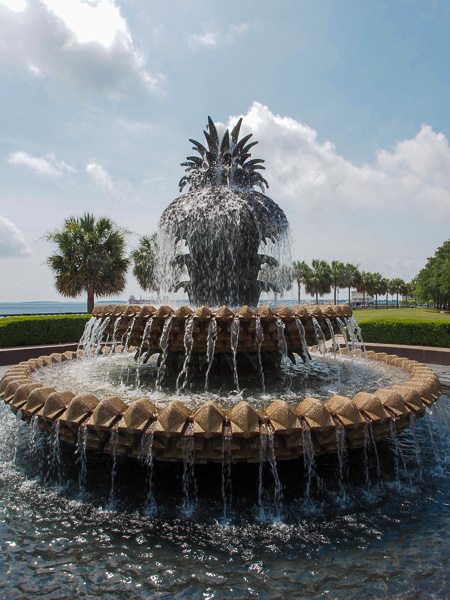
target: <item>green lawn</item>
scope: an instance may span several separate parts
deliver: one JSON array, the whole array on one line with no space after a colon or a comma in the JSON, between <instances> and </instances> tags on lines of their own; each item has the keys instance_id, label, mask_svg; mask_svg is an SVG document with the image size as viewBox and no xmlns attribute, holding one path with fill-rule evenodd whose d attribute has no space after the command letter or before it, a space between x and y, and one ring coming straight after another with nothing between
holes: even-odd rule
<instances>
[{"instance_id":1,"label":"green lawn","mask_svg":"<svg viewBox=\"0 0 450 600\"><path fill-rule=\"evenodd\" d=\"M359 309L353 311L353 315L356 321L359 321L375 319L390 319L403 320L408 319L427 320L443 320L450 321L450 314L442 314L437 310L422 308L407 308L391 309L379 308L377 309Z\"/></svg>"}]
</instances>

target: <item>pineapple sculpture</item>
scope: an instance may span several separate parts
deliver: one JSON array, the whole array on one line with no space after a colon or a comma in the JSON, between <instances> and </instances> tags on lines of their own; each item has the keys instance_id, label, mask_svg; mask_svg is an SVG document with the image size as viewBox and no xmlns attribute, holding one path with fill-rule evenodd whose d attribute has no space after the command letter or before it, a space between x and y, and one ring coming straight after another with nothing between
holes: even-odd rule
<instances>
[{"instance_id":1,"label":"pineapple sculpture","mask_svg":"<svg viewBox=\"0 0 450 600\"><path fill-rule=\"evenodd\" d=\"M164 212L159 223L162 241L161 247L170 249L163 272L170 264L172 272L187 273L190 279L172 282L172 289L184 288L192 305L207 305L212 307L221 305L236 306L244 305L257 306L261 291L281 291L274 276L268 281L258 276L265 272L276 273L279 263L276 246L287 239L288 222L284 213L276 203L264 194L267 183L260 173L264 168L262 159L250 159L250 150L257 142L250 142L251 133L239 140L242 118L229 134L228 128L220 138L214 123L209 116L207 129L204 133L206 145L190 140L199 156L188 156L182 166L186 167L186 174L179 182L180 192L188 186L188 191L173 201ZM259 251L265 245L271 249L269 254Z\"/></svg>"}]
</instances>

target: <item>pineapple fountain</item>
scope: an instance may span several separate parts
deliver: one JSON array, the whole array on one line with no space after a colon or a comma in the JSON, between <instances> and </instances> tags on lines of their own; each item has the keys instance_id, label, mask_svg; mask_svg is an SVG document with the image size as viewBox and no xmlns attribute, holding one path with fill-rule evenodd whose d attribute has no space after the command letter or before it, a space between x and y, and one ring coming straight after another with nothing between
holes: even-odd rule
<instances>
[{"instance_id":1,"label":"pineapple fountain","mask_svg":"<svg viewBox=\"0 0 450 600\"><path fill-rule=\"evenodd\" d=\"M190 139L199 156L189 156L184 164L187 174L180 180L180 191L190 189L170 204L160 219L160 268L162 285L171 290L185 289L192 307L172 308L168 306L97 306L76 353L54 354L22 363L6 372L0 387L1 398L23 419L85 453L87 449L110 454L165 461L221 462L260 462L303 458L311 464L317 454L343 452L399 432L425 413L425 408L437 400L441 392L437 376L429 369L416 362L385 354L365 353L369 360L398 367L406 373L387 388L361 389L356 394L334 393L323 399L308 394L302 398L293 383L300 368L307 383L314 378L309 348L316 345L323 354L321 365L332 362L326 358L326 342L332 339L337 385L341 363L347 362L354 381L354 362L364 354L357 326L349 306L257 307L261 291L282 292L284 251L288 248L288 222L281 208L263 193L268 184L261 175L263 160L250 158L251 134L239 139L241 122L221 136L210 117L205 135L207 146ZM59 370L50 366L67 361L84 364L100 352L103 363L133 351L137 366L132 377L135 393L131 401L116 393L100 399L94 390L58 390ZM231 383L233 395L224 401L207 390L212 377ZM248 402L240 388L240 378L254 376L249 385L262 387L262 396L256 403ZM143 391L140 373L153 364L153 387ZM203 382L205 394L186 398L191 379ZM284 385L267 394L265 377L274 372ZM344 335L346 361L336 358L336 333ZM171 374L174 389L160 398ZM41 378L43 372L54 373L56 380ZM297 371L291 366L301 359Z\"/></svg>"}]
</instances>

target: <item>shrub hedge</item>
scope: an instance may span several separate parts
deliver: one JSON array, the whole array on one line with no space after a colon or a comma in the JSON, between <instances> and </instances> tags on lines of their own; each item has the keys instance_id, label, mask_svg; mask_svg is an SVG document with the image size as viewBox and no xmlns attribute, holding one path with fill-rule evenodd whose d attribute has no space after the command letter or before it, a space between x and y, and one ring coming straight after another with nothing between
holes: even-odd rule
<instances>
[{"instance_id":1,"label":"shrub hedge","mask_svg":"<svg viewBox=\"0 0 450 600\"><path fill-rule=\"evenodd\" d=\"M34 345L43 345L63 343L73 343L79 340L83 332L86 323L91 317L91 315L60 315L56 316L19 316L8 317L0 319L0 348Z\"/></svg>"},{"instance_id":2,"label":"shrub hedge","mask_svg":"<svg viewBox=\"0 0 450 600\"><path fill-rule=\"evenodd\" d=\"M364 342L425 346L441 347L450 348L450 321L423 321L417 320L375 319L373 320L363 320L358 323L361 329Z\"/></svg>"}]
</instances>

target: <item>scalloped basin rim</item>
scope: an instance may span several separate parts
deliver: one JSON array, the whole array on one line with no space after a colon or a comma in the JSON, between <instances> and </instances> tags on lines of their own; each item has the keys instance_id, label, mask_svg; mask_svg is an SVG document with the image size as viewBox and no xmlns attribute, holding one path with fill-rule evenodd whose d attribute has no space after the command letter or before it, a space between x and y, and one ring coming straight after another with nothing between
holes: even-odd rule
<instances>
[{"instance_id":1,"label":"scalloped basin rim","mask_svg":"<svg viewBox=\"0 0 450 600\"><path fill-rule=\"evenodd\" d=\"M273 435L275 455L277 459L295 459L302 455L305 444L311 444L316 454L338 452L337 429L344 433L346 448L363 447L366 427L373 427L373 437L377 441L391 434L392 422L397 432L409 426L411 420L423 416L425 409L439 398L441 391L439 380L432 370L418 362L383 353L368 352L368 358L388 363L408 371L412 376L409 381L391 388L378 390L373 394L361 392L354 397L334 396L325 403L315 398L305 398L294 408L279 398L258 413L247 401L241 401L230 411L222 411L213 401L207 401L193 413L182 402L175 400L159 411L148 399L143 398L128 406L118 396L101 400L90 394L74 395L67 391L57 391L32 382L29 376L35 370L54 363L77 358L77 352L67 352L25 361L6 371L0 383L0 397L27 422L36 417L41 429L48 432L55 423L59 423L60 440L76 447L79 427L86 427L88 432L87 448L108 453L118 452L138 459L142 451L142 444L151 441L154 458L158 460L175 461L183 460L183 445L194 437L195 463L222 462L223 439L231 437L231 461L259 462L261 436Z\"/></svg>"}]
</instances>

